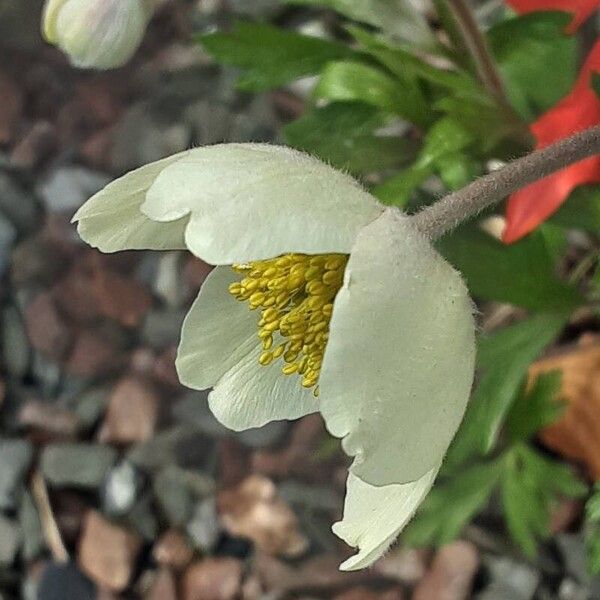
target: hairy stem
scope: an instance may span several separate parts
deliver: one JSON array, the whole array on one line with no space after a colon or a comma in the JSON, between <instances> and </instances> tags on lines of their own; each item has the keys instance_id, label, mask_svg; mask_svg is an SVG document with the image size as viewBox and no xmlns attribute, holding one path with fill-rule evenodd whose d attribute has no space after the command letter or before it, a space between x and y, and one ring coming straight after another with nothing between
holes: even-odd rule
<instances>
[{"instance_id":1,"label":"hairy stem","mask_svg":"<svg viewBox=\"0 0 600 600\"><path fill-rule=\"evenodd\" d=\"M413 221L430 239L435 240L461 223L476 215L487 207L501 200L512 193L569 165L596 154L600 154L600 126L596 126L564 139L552 145L515 160L498 170L482 177L458 191L448 195L436 203L424 209L412 217Z\"/></svg>"},{"instance_id":2,"label":"hairy stem","mask_svg":"<svg viewBox=\"0 0 600 600\"><path fill-rule=\"evenodd\" d=\"M453 15L464 44L473 59L477 73L482 84L491 95L499 101L501 105L512 110L506 96L503 84L485 38L482 33L466 0L446 0Z\"/></svg>"}]
</instances>

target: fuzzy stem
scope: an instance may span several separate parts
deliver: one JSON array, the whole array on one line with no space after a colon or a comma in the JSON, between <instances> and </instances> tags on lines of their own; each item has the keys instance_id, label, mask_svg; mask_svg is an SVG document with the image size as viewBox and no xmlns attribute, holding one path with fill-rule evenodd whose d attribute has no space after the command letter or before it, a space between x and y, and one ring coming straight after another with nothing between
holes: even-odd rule
<instances>
[{"instance_id":1,"label":"fuzzy stem","mask_svg":"<svg viewBox=\"0 0 600 600\"><path fill-rule=\"evenodd\" d=\"M596 154L600 154L600 126L596 126L561 140L552 145L515 160L498 170L480 178L458 191L448 195L436 203L415 214L412 218L417 227L431 239L435 240L461 223L476 215L489 206L501 200L512 193L569 165Z\"/></svg>"}]
</instances>

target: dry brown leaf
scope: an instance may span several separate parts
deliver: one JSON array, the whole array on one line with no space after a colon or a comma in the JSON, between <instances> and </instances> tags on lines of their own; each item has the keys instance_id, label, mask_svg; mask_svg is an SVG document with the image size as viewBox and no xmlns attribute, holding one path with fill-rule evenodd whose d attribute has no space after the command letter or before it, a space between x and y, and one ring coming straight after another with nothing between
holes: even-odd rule
<instances>
[{"instance_id":1,"label":"dry brown leaf","mask_svg":"<svg viewBox=\"0 0 600 600\"><path fill-rule=\"evenodd\" d=\"M543 430L540 437L547 446L566 457L583 463L594 480L600 480L600 343L581 345L569 351L537 361L529 369L530 382L543 373L558 370L562 372L561 395L568 404L561 419Z\"/></svg>"}]
</instances>

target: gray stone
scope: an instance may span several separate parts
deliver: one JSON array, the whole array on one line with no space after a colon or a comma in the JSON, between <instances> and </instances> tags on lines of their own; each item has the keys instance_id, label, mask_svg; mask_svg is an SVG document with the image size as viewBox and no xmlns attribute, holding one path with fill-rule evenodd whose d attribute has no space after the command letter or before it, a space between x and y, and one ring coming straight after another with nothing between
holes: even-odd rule
<instances>
[{"instance_id":1,"label":"gray stone","mask_svg":"<svg viewBox=\"0 0 600 600\"><path fill-rule=\"evenodd\" d=\"M103 415L109 402L109 389L105 387L94 387L83 392L71 401L73 411L77 416L81 424L84 429L90 429L94 427Z\"/></svg>"},{"instance_id":2,"label":"gray stone","mask_svg":"<svg viewBox=\"0 0 600 600\"><path fill-rule=\"evenodd\" d=\"M234 119L234 115L230 109L220 102L204 99L193 104L186 109L184 116L192 128L195 142L199 145L208 145L222 142L230 139L230 132Z\"/></svg>"},{"instance_id":3,"label":"gray stone","mask_svg":"<svg viewBox=\"0 0 600 600\"><path fill-rule=\"evenodd\" d=\"M33 359L31 365L32 374L41 392L43 397L54 397L59 389L62 377L62 373L60 365L45 356L40 352L34 351L32 357Z\"/></svg>"},{"instance_id":4,"label":"gray stone","mask_svg":"<svg viewBox=\"0 0 600 600\"><path fill-rule=\"evenodd\" d=\"M22 318L16 307L12 306L8 306L2 311L0 331L1 341L0 346L3 350L3 363L7 374L18 380L22 379L28 371L30 362L31 353L31 349Z\"/></svg>"},{"instance_id":5,"label":"gray stone","mask_svg":"<svg viewBox=\"0 0 600 600\"><path fill-rule=\"evenodd\" d=\"M532 600L540 581L540 573L526 564L520 563L505 557L486 555L483 561L491 577L491 583L481 592L474 597L477 600Z\"/></svg>"},{"instance_id":6,"label":"gray stone","mask_svg":"<svg viewBox=\"0 0 600 600\"><path fill-rule=\"evenodd\" d=\"M24 50L31 51L41 47L43 44L39 25L42 12L43 0L20 0L18 3L13 0L0 0L0 35L3 45Z\"/></svg>"},{"instance_id":7,"label":"gray stone","mask_svg":"<svg viewBox=\"0 0 600 600\"><path fill-rule=\"evenodd\" d=\"M32 194L26 192L19 186L18 186L8 174L0 172L0 211L12 224L20 233L26 233L32 231L39 222L41 213L39 206Z\"/></svg>"},{"instance_id":8,"label":"gray stone","mask_svg":"<svg viewBox=\"0 0 600 600\"><path fill-rule=\"evenodd\" d=\"M98 488L106 478L117 457L117 452L113 448L98 444L67 443L50 445L45 448L41 457L41 471L51 485L59 487L65 487Z\"/></svg>"},{"instance_id":9,"label":"gray stone","mask_svg":"<svg viewBox=\"0 0 600 600\"><path fill-rule=\"evenodd\" d=\"M21 545L21 532L18 524L15 522L1 515L0 516L0 566L9 566L14 562Z\"/></svg>"},{"instance_id":10,"label":"gray stone","mask_svg":"<svg viewBox=\"0 0 600 600\"><path fill-rule=\"evenodd\" d=\"M180 337L181 327L187 311L183 309L156 309L149 312L145 318L141 333L142 340L147 344L153 348L159 349L178 342Z\"/></svg>"},{"instance_id":11,"label":"gray stone","mask_svg":"<svg viewBox=\"0 0 600 600\"><path fill-rule=\"evenodd\" d=\"M94 585L79 569L74 563L60 564L51 563L43 572L39 585L38 600L95 600L98 596Z\"/></svg>"},{"instance_id":12,"label":"gray stone","mask_svg":"<svg viewBox=\"0 0 600 600\"><path fill-rule=\"evenodd\" d=\"M131 461L141 469L152 472L172 464L176 464L182 467L199 467L204 468L213 466L216 460L214 443L202 432L192 425L184 424L161 432L148 441L134 447L128 454L127 459Z\"/></svg>"},{"instance_id":13,"label":"gray stone","mask_svg":"<svg viewBox=\"0 0 600 600\"><path fill-rule=\"evenodd\" d=\"M186 531L196 548L203 552L211 552L215 547L222 533L222 529L220 525L217 512L215 499L214 497L203 500L196 505L192 518L186 526Z\"/></svg>"},{"instance_id":14,"label":"gray stone","mask_svg":"<svg viewBox=\"0 0 600 600\"><path fill-rule=\"evenodd\" d=\"M0 276L5 273L10 263L11 250L17 238L17 231L14 225L5 216L0 213Z\"/></svg>"},{"instance_id":15,"label":"gray stone","mask_svg":"<svg viewBox=\"0 0 600 600\"><path fill-rule=\"evenodd\" d=\"M146 494L139 499L125 518L126 522L142 536L146 541L153 541L157 537L158 531L158 524L153 507L151 494Z\"/></svg>"},{"instance_id":16,"label":"gray stone","mask_svg":"<svg viewBox=\"0 0 600 600\"><path fill-rule=\"evenodd\" d=\"M48 210L53 213L63 213L72 214L90 197L111 181L110 177L104 174L93 171L84 167L76 166L66 166L58 169L51 174L49 178L41 184L38 191Z\"/></svg>"},{"instance_id":17,"label":"gray stone","mask_svg":"<svg viewBox=\"0 0 600 600\"><path fill-rule=\"evenodd\" d=\"M159 505L167 520L172 526L180 526L187 522L191 516L194 504L194 499L189 482L189 478L187 472L172 465L161 470L154 479L153 487L155 496Z\"/></svg>"},{"instance_id":18,"label":"gray stone","mask_svg":"<svg viewBox=\"0 0 600 600\"><path fill-rule=\"evenodd\" d=\"M30 492L26 490L22 495L19 513L19 520L23 536L23 555L26 560L32 560L38 557L44 552L46 545L38 510Z\"/></svg>"},{"instance_id":19,"label":"gray stone","mask_svg":"<svg viewBox=\"0 0 600 600\"><path fill-rule=\"evenodd\" d=\"M244 444L253 448L262 448L273 445L279 441L288 430L288 424L284 421L273 421L261 427L249 429L239 433L237 437Z\"/></svg>"},{"instance_id":20,"label":"gray stone","mask_svg":"<svg viewBox=\"0 0 600 600\"><path fill-rule=\"evenodd\" d=\"M338 494L329 486L308 485L298 481L288 480L281 483L278 487L279 495L287 502L294 505L304 507L309 509L329 512L339 509L340 501Z\"/></svg>"},{"instance_id":21,"label":"gray stone","mask_svg":"<svg viewBox=\"0 0 600 600\"><path fill-rule=\"evenodd\" d=\"M114 138L113 157L113 167L118 171L125 171L181 151L188 147L191 139L191 128L185 123L157 117L148 103L143 102L134 105L128 110L119 124Z\"/></svg>"},{"instance_id":22,"label":"gray stone","mask_svg":"<svg viewBox=\"0 0 600 600\"><path fill-rule=\"evenodd\" d=\"M173 415L175 419L183 423L192 424L207 435L213 437L224 437L232 433L218 421L210 410L208 404L208 391L190 391L185 394L176 404L173 409Z\"/></svg>"},{"instance_id":23,"label":"gray stone","mask_svg":"<svg viewBox=\"0 0 600 600\"><path fill-rule=\"evenodd\" d=\"M28 441L19 439L10 439L2 438L0 442L0 509L5 510L15 510L18 506L23 486L23 482L26 474L30 466L33 455L33 449L31 445Z\"/></svg>"},{"instance_id":24,"label":"gray stone","mask_svg":"<svg viewBox=\"0 0 600 600\"><path fill-rule=\"evenodd\" d=\"M112 516L120 516L126 513L133 507L139 490L142 484L142 476L132 464L128 461L124 461L111 470L104 484L102 493L103 507L104 511Z\"/></svg>"},{"instance_id":25,"label":"gray stone","mask_svg":"<svg viewBox=\"0 0 600 600\"><path fill-rule=\"evenodd\" d=\"M580 582L587 582L590 577L588 571L584 536L583 533L575 534L563 533L556 536L555 540L563 559L567 572Z\"/></svg>"}]
</instances>

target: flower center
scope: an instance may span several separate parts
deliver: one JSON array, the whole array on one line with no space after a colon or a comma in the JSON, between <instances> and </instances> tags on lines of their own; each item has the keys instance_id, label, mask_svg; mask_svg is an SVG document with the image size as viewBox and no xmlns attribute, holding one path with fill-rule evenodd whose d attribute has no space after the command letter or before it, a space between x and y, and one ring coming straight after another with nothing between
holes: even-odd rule
<instances>
[{"instance_id":1,"label":"flower center","mask_svg":"<svg viewBox=\"0 0 600 600\"><path fill-rule=\"evenodd\" d=\"M229 291L237 300L248 302L251 310L261 309L261 317L258 323L258 336L261 341L263 350L258 360L260 364L266 366L276 360L283 361L282 372L286 375L298 374L303 387L312 388L315 396L319 395L318 381L325 348L329 334L329 326L335 297L342 284L348 256L343 254L327 254L317 255L287 254L273 259L233 265L234 272L241 274L241 281L230 284Z\"/></svg>"}]
</instances>

